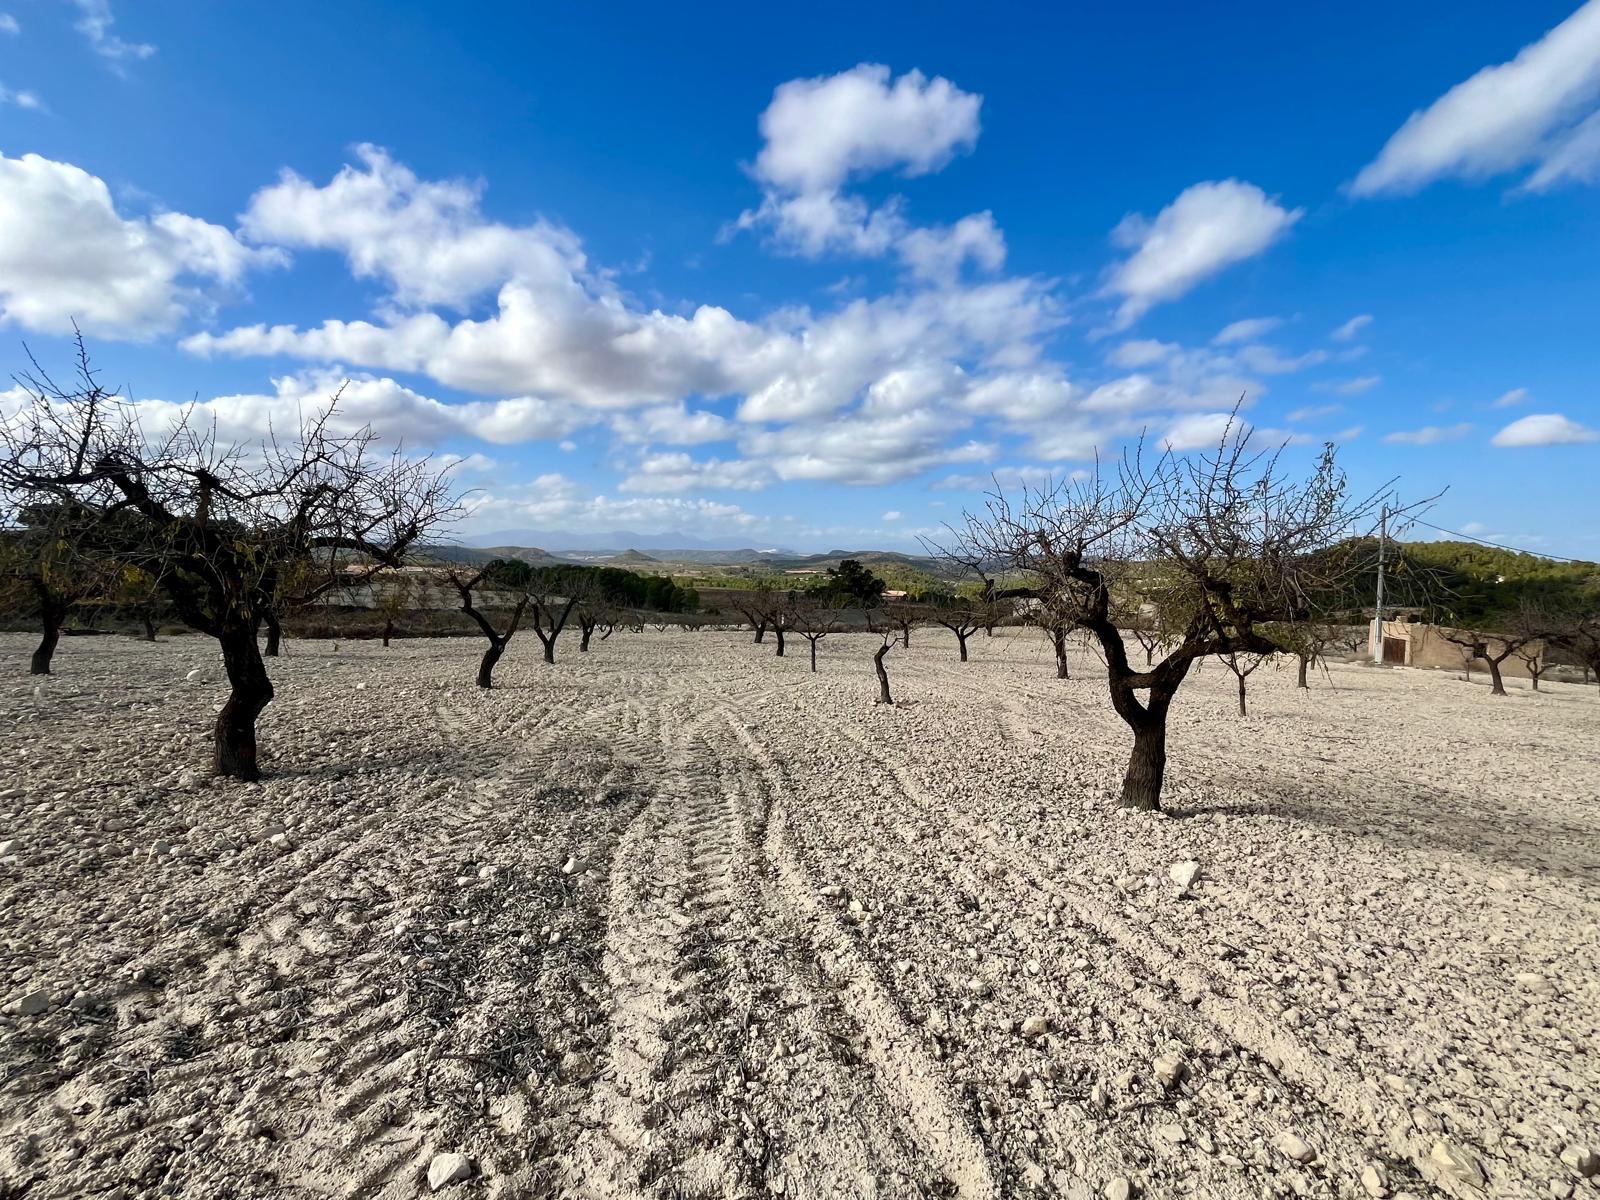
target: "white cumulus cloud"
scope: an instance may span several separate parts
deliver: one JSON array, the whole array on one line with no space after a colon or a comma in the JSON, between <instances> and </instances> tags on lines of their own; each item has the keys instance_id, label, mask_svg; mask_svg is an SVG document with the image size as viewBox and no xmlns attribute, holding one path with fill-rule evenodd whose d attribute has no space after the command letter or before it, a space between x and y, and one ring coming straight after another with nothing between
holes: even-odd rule
<instances>
[{"instance_id":1,"label":"white cumulus cloud","mask_svg":"<svg viewBox=\"0 0 1600 1200\"><path fill-rule=\"evenodd\" d=\"M1600 127L1595 107L1600 98L1600 0L1590 0L1539 40L1523 48L1511 61L1483 69L1410 117L1351 184L1355 196L1413 192L1437 179L1448 177L1480 180L1538 163L1526 186L1543 189L1566 177L1589 178L1600 165Z\"/></svg>"},{"instance_id":2,"label":"white cumulus cloud","mask_svg":"<svg viewBox=\"0 0 1600 1200\"><path fill-rule=\"evenodd\" d=\"M1561 414L1531 414L1509 424L1496 433L1492 440L1494 445L1502 447L1529 447L1594 443L1600 439L1600 432L1572 420Z\"/></svg>"},{"instance_id":3,"label":"white cumulus cloud","mask_svg":"<svg viewBox=\"0 0 1600 1200\"><path fill-rule=\"evenodd\" d=\"M1286 209L1253 184L1233 179L1192 184L1152 220L1135 213L1123 219L1113 234L1115 243L1133 252L1110 272L1106 293L1123 297L1117 324L1124 328L1156 304L1176 299L1227 267L1261 253L1282 237L1303 214L1303 209Z\"/></svg>"},{"instance_id":4,"label":"white cumulus cloud","mask_svg":"<svg viewBox=\"0 0 1600 1200\"><path fill-rule=\"evenodd\" d=\"M105 182L76 166L30 154L10 159L0 153L0 319L35 331L68 332L75 320L86 334L138 338L170 330L191 312L208 306L207 285L236 285L250 268L281 263L284 257L276 250L250 248L224 227L179 213L165 212L149 217L124 217L117 211Z\"/></svg>"}]
</instances>

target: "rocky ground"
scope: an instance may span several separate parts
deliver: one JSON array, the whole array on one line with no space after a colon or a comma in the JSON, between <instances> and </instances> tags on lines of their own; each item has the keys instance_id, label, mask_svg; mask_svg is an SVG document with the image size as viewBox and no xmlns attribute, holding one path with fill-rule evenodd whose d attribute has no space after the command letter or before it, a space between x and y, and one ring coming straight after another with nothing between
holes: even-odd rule
<instances>
[{"instance_id":1,"label":"rocky ground","mask_svg":"<svg viewBox=\"0 0 1600 1200\"><path fill-rule=\"evenodd\" d=\"M1210 663L1183 690L1173 720L1167 815L1123 814L1112 803L1127 742L1090 653L1060 682L1039 635L974 639L965 665L942 629L889 656L900 707L876 707L867 637L827 637L813 676L800 641L783 660L734 633L620 635L546 668L532 639L515 642L488 695L471 687L476 647L466 640L287 645L261 731L267 782L245 787L206 777L205 725L221 699L220 663L206 640L69 639L47 681L22 675L29 639L0 640L0 1197L489 1197L1600 1196L1600 691L1565 685L1500 698L1448 674L1336 666L1298 693L1290 669L1253 675L1250 717L1235 714L1232 675Z\"/></svg>"}]
</instances>

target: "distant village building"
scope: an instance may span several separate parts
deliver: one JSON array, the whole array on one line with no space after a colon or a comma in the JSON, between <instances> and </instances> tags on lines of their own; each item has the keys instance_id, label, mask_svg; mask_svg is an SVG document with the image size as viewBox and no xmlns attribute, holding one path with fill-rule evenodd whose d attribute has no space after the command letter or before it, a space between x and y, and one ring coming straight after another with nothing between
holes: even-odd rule
<instances>
[{"instance_id":1,"label":"distant village building","mask_svg":"<svg viewBox=\"0 0 1600 1200\"><path fill-rule=\"evenodd\" d=\"M1373 660L1389 665L1434 669L1463 670L1470 663L1488 669L1480 654L1473 655L1469 647L1449 639L1454 637L1466 642L1470 636L1469 631L1420 622L1384 620L1380 639L1375 627L1369 639L1369 649ZM1544 654L1543 642L1533 642L1505 659L1499 667L1503 676L1528 679L1531 675L1525 656L1542 662ZM1481 641L1497 652L1502 646L1492 634L1482 634Z\"/></svg>"}]
</instances>

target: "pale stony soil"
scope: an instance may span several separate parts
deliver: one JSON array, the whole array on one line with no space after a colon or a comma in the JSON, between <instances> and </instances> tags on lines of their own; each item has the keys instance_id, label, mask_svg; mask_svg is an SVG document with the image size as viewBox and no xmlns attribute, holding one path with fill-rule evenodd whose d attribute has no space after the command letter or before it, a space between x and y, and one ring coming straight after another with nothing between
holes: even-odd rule
<instances>
[{"instance_id":1,"label":"pale stony soil","mask_svg":"<svg viewBox=\"0 0 1600 1200\"><path fill-rule=\"evenodd\" d=\"M949 634L932 629L889 657L902 707L875 707L868 637L828 637L814 677L797 638L786 660L727 633L620 635L545 668L532 638L514 643L490 695L472 689L475 642L289 643L261 734L269 781L249 788L206 778L204 726L221 699L219 663L206 640L68 639L43 683L23 675L28 638L0 639L0 1197L396 1197L428 1194L431 1163L447 1197L1600 1196L1600 753L1600 693L1570 685L1498 699L1450 675L1337 666L1302 694L1288 669L1254 676L1249 719L1234 714L1231 675L1208 663L1175 710L1168 815L1122 814L1111 805L1127 743L1091 654L1058 682L1039 636L973 638L974 661L958 664ZM1171 872L1198 863L1187 889Z\"/></svg>"}]
</instances>

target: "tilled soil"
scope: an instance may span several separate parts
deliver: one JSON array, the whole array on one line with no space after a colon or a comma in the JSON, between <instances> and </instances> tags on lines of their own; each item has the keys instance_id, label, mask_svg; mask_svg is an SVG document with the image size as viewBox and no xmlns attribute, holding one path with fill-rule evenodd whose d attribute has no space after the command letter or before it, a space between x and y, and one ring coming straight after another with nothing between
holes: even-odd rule
<instances>
[{"instance_id":1,"label":"tilled soil","mask_svg":"<svg viewBox=\"0 0 1600 1200\"><path fill-rule=\"evenodd\" d=\"M1110 709L1099 662L1080 650L1063 682L1038 634L973 638L971 663L936 629L888 656L899 706L875 706L871 638L828 636L813 676L801 642L782 660L738 633L621 634L546 667L533 641L514 643L489 694L473 689L474 642L288 643L261 733L266 782L248 787L207 778L205 733L222 695L220 663L206 640L68 639L45 681L22 676L29 639L0 636L0 1021L0 1197L381 1197L423 1195L437 1154L467 1155L474 1174L440 1191L461 1197L1600 1196L1600 692L1565 684L1499 698L1452 675L1336 665L1298 692L1290 668L1252 676L1249 718L1236 715L1233 676L1211 663L1184 687L1174 712L1166 815L1121 813L1113 804L1129 737Z\"/></svg>"}]
</instances>

